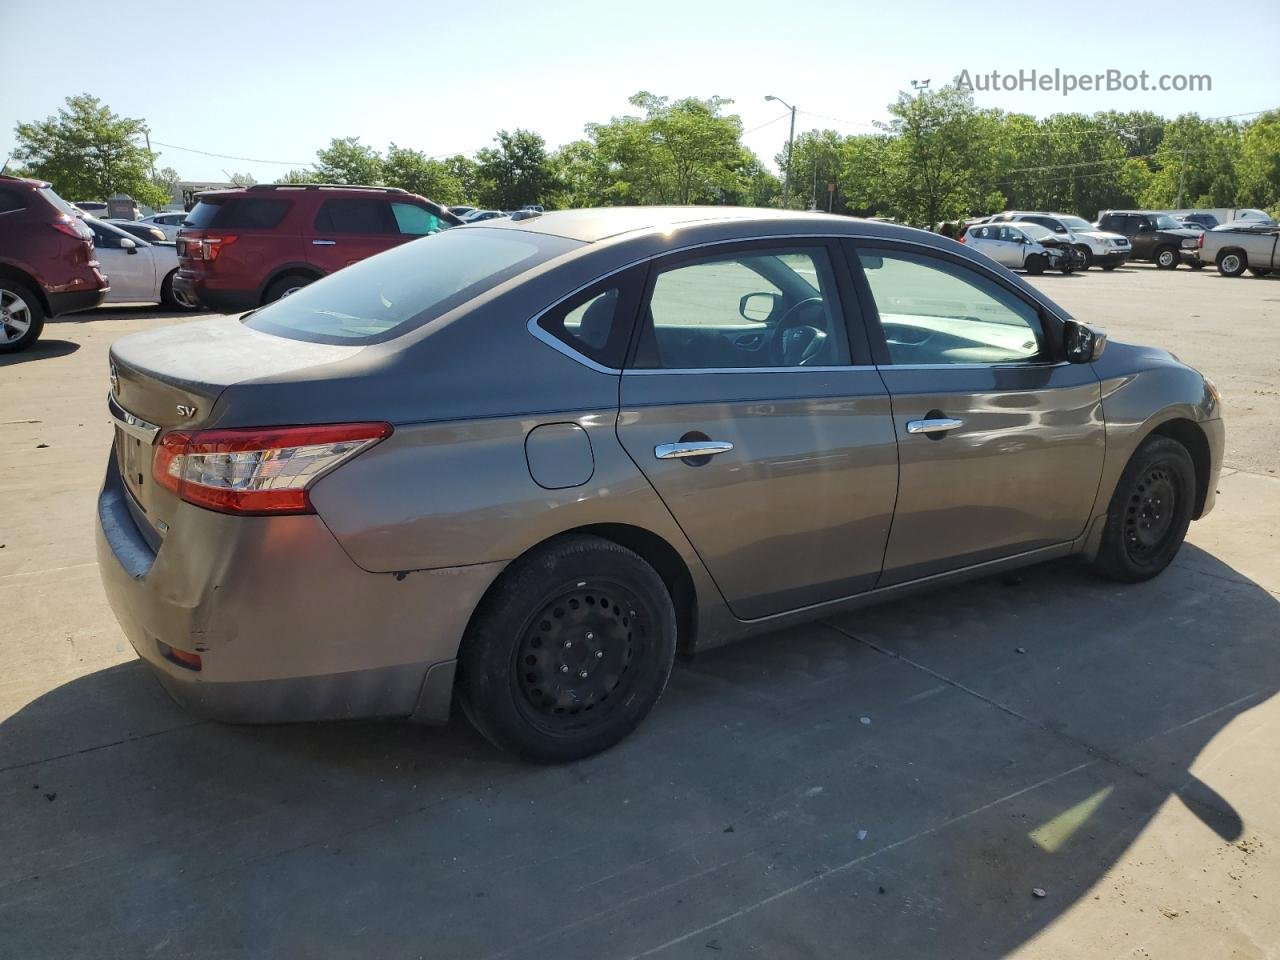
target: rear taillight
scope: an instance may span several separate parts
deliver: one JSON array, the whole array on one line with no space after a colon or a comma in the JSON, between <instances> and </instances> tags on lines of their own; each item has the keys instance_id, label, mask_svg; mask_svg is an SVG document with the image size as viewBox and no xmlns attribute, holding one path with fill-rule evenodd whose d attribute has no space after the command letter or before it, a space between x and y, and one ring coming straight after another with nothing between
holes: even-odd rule
<instances>
[{"instance_id":1,"label":"rear taillight","mask_svg":"<svg viewBox=\"0 0 1280 960\"><path fill-rule=\"evenodd\" d=\"M62 214L51 221L50 225L55 229L77 240L84 241L92 241L94 233L78 218Z\"/></svg>"},{"instance_id":2,"label":"rear taillight","mask_svg":"<svg viewBox=\"0 0 1280 960\"><path fill-rule=\"evenodd\" d=\"M1197 239L1197 248L1202 249L1204 245L1204 232L1201 232Z\"/></svg>"},{"instance_id":3,"label":"rear taillight","mask_svg":"<svg viewBox=\"0 0 1280 960\"><path fill-rule=\"evenodd\" d=\"M233 235L219 237L193 238L179 237L178 241L177 252L179 256L197 260L214 261L222 250L236 241L238 237Z\"/></svg>"},{"instance_id":4,"label":"rear taillight","mask_svg":"<svg viewBox=\"0 0 1280 960\"><path fill-rule=\"evenodd\" d=\"M962 233L957 239L958 243L964 244L966 240L966 234Z\"/></svg>"},{"instance_id":5,"label":"rear taillight","mask_svg":"<svg viewBox=\"0 0 1280 960\"><path fill-rule=\"evenodd\" d=\"M235 514L294 514L314 513L307 490L317 478L391 435L393 428L389 423L367 422L363 423L287 427L220 429L191 432L172 431L162 438L154 454L153 475L156 482L189 503L220 512Z\"/></svg>"}]
</instances>

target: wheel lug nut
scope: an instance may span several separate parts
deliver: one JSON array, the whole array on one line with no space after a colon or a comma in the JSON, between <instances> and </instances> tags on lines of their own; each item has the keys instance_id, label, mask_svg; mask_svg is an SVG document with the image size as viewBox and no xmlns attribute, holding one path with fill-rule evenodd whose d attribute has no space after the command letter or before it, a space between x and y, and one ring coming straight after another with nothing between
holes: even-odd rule
<instances>
[{"instance_id":1,"label":"wheel lug nut","mask_svg":"<svg viewBox=\"0 0 1280 960\"><path fill-rule=\"evenodd\" d=\"M596 651L595 655L596 659L602 659L604 655L602 651Z\"/></svg>"},{"instance_id":2,"label":"wheel lug nut","mask_svg":"<svg viewBox=\"0 0 1280 960\"><path fill-rule=\"evenodd\" d=\"M570 668L566 665L562 665L560 668L560 672L564 673L568 673Z\"/></svg>"},{"instance_id":3,"label":"wheel lug nut","mask_svg":"<svg viewBox=\"0 0 1280 960\"><path fill-rule=\"evenodd\" d=\"M588 673L585 669L579 672L579 678L585 679L588 677Z\"/></svg>"},{"instance_id":4,"label":"wheel lug nut","mask_svg":"<svg viewBox=\"0 0 1280 960\"><path fill-rule=\"evenodd\" d=\"M569 649L572 645L572 641L567 639L564 643L564 647Z\"/></svg>"},{"instance_id":5,"label":"wheel lug nut","mask_svg":"<svg viewBox=\"0 0 1280 960\"><path fill-rule=\"evenodd\" d=\"M592 632L587 632L586 635L586 640L590 641L594 639L594 633Z\"/></svg>"}]
</instances>

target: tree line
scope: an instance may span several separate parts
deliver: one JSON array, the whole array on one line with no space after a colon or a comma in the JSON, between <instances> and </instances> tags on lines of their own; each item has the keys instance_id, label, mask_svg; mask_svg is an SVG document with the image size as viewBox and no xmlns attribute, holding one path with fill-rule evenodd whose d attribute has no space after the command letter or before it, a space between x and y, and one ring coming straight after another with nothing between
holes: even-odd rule
<instances>
[{"instance_id":1,"label":"tree line","mask_svg":"<svg viewBox=\"0 0 1280 960\"><path fill-rule=\"evenodd\" d=\"M1280 210L1280 109L1247 118L1205 118L1189 113L1169 120L1149 112L1058 113L1042 118L976 106L969 91L952 85L903 95L887 108L891 119L865 134L842 135L831 129L799 133L789 156L785 146L774 158L778 170L790 170L791 206L864 216L882 216L923 225L1006 209L1050 209L1092 217L1107 207L1244 206ZM727 98L667 97L643 91L629 98L630 112L585 126L583 137L553 150L532 130L498 131L492 145L471 155L436 155L391 143L384 152L354 137L335 138L317 153L313 167L289 171L277 181L396 186L450 205L463 203L504 210L535 202L554 208L634 204L722 204L782 207L782 180L742 143L743 124ZM88 94L73 98L52 118L18 125L16 159L25 173L48 180L66 198L101 199L121 191L152 207L165 202L178 173L170 167L154 171L156 156L142 142L146 121L120 117ZM247 175L233 175L235 182L253 182Z\"/></svg>"}]
</instances>

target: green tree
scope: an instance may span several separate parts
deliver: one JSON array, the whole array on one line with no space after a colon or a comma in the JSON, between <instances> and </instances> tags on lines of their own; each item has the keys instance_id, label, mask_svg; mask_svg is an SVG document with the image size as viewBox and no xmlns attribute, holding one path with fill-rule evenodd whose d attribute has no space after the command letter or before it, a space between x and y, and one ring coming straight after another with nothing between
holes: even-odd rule
<instances>
[{"instance_id":1,"label":"green tree","mask_svg":"<svg viewBox=\"0 0 1280 960\"><path fill-rule=\"evenodd\" d=\"M1240 128L1230 120L1206 121L1195 115L1183 115L1165 124L1163 136L1152 159L1154 173L1138 201L1143 205L1155 207L1231 206L1237 196L1236 161L1241 151Z\"/></svg>"},{"instance_id":2,"label":"green tree","mask_svg":"<svg viewBox=\"0 0 1280 960\"><path fill-rule=\"evenodd\" d=\"M84 94L67 98L65 106L55 115L41 121L17 124L15 157L23 162L28 175L51 182L59 194L70 199L105 199L116 193L128 194L140 203L154 207L169 203L169 194L151 180L150 172L156 156L139 143L146 129L142 119L120 117L94 96Z\"/></svg>"},{"instance_id":3,"label":"green tree","mask_svg":"<svg viewBox=\"0 0 1280 960\"><path fill-rule=\"evenodd\" d=\"M556 172L547 151L544 139L531 131L518 129L513 132L500 131L495 138L497 148L485 148L477 152L478 198L483 205L503 209L514 209L526 204L550 202L558 187Z\"/></svg>"},{"instance_id":4,"label":"green tree","mask_svg":"<svg viewBox=\"0 0 1280 960\"><path fill-rule=\"evenodd\" d=\"M607 124L588 124L587 132L614 178L607 195L608 202L639 203L720 203L744 193L747 180L756 174L741 145L741 120L736 114L724 115L722 109L733 101L716 96L705 99L689 97L675 101L644 91L629 98L629 104L644 110L644 116L615 117Z\"/></svg>"},{"instance_id":5,"label":"green tree","mask_svg":"<svg viewBox=\"0 0 1280 960\"><path fill-rule=\"evenodd\" d=\"M886 155L888 184L897 216L911 223L933 225L945 219L959 219L983 204L982 173L974 162L973 149L986 131L974 107L971 93L953 84L913 96L904 92L888 107L892 118L887 128L893 137Z\"/></svg>"},{"instance_id":6,"label":"green tree","mask_svg":"<svg viewBox=\"0 0 1280 960\"><path fill-rule=\"evenodd\" d=\"M399 147L393 143L388 148L382 168L383 178L387 186L398 187L446 205L461 204L465 198L462 182L452 171L448 163L430 158L420 151Z\"/></svg>"},{"instance_id":7,"label":"green tree","mask_svg":"<svg viewBox=\"0 0 1280 960\"><path fill-rule=\"evenodd\" d=\"M277 177L274 182L280 184L301 184L318 182L318 175L316 171L307 167L306 169L293 169Z\"/></svg>"},{"instance_id":8,"label":"green tree","mask_svg":"<svg viewBox=\"0 0 1280 960\"><path fill-rule=\"evenodd\" d=\"M601 206L607 202L611 180L611 173L600 152L590 140L577 140L563 146L553 155L552 161L556 169L559 188L556 198L556 206L562 208L575 208Z\"/></svg>"},{"instance_id":9,"label":"green tree","mask_svg":"<svg viewBox=\"0 0 1280 960\"><path fill-rule=\"evenodd\" d=\"M240 187L246 187L255 185L258 181L249 173L234 172L229 175L230 182Z\"/></svg>"},{"instance_id":10,"label":"green tree","mask_svg":"<svg viewBox=\"0 0 1280 960\"><path fill-rule=\"evenodd\" d=\"M368 185L380 185L383 180L383 161L378 151L368 145L360 144L360 137L332 138L329 147L317 151L317 161L314 182L337 184Z\"/></svg>"},{"instance_id":11,"label":"green tree","mask_svg":"<svg viewBox=\"0 0 1280 960\"><path fill-rule=\"evenodd\" d=\"M831 212L846 213L845 199L840 190L843 138L834 130L802 132L795 140L792 159L792 206L802 208L814 208L825 212L831 199ZM784 169L786 161L786 146L774 157L779 170ZM836 191L828 197L827 183L836 183Z\"/></svg>"},{"instance_id":12,"label":"green tree","mask_svg":"<svg viewBox=\"0 0 1280 960\"><path fill-rule=\"evenodd\" d=\"M461 187L462 203L475 203L479 192L478 169L476 161L463 155L459 154L448 158L443 161L450 174L458 181Z\"/></svg>"},{"instance_id":13,"label":"green tree","mask_svg":"<svg viewBox=\"0 0 1280 960\"><path fill-rule=\"evenodd\" d=\"M178 186L180 179L178 171L171 167L166 167L160 169L155 176L151 178L151 182L158 188L162 190L169 199L168 202L182 203L182 194Z\"/></svg>"},{"instance_id":14,"label":"green tree","mask_svg":"<svg viewBox=\"0 0 1280 960\"><path fill-rule=\"evenodd\" d=\"M1280 111L1272 111L1256 117L1244 128L1237 166L1239 184L1237 198L1238 204L1265 208L1279 214L1280 202Z\"/></svg>"}]
</instances>

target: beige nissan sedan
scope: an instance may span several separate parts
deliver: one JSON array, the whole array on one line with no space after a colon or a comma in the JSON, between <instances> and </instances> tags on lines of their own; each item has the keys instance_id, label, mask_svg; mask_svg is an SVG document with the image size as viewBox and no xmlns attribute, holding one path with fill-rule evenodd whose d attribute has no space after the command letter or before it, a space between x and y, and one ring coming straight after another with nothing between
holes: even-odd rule
<instances>
[{"instance_id":1,"label":"beige nissan sedan","mask_svg":"<svg viewBox=\"0 0 1280 960\"><path fill-rule=\"evenodd\" d=\"M1159 348L1105 342L1092 317L1075 318L1003 267L949 239L895 225L821 215L729 208L619 208L518 215L433 235L360 262L251 314L170 327L121 339L111 351L109 408L117 429L98 506L99 563L112 607L133 645L173 697L196 713L240 723L378 716L444 722L454 700L493 743L535 761L569 761L609 747L633 731L661 696L677 654L952 581L1073 554L1122 582L1154 577L1174 559L1190 523L1211 510L1224 445L1219 396L1211 381Z\"/></svg>"}]
</instances>

